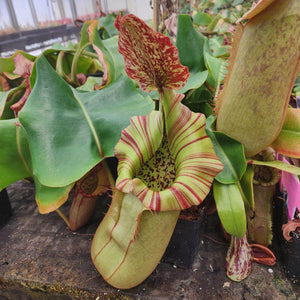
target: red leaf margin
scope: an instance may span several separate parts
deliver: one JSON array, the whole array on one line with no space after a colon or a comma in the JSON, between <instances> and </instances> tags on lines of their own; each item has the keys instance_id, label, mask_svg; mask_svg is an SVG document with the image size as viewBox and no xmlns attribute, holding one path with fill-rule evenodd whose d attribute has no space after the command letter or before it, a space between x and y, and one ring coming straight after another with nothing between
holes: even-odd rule
<instances>
[{"instance_id":1,"label":"red leaf margin","mask_svg":"<svg viewBox=\"0 0 300 300\"><path fill-rule=\"evenodd\" d=\"M119 32L119 40L118 45L119 51L124 57L126 74L132 79L136 81L141 89L146 92L150 92L158 89L167 88L177 90L181 90L186 83L189 76L188 68L180 63L178 50L168 37L151 29L148 25L133 14L130 14L123 17L119 14L115 21L115 26Z\"/></svg>"},{"instance_id":2,"label":"red leaf margin","mask_svg":"<svg viewBox=\"0 0 300 300\"><path fill-rule=\"evenodd\" d=\"M14 112L14 113L17 118L19 112L25 104L31 92L30 81L29 81L32 71L34 64L34 62L25 57L20 53L18 53L14 58L15 68L13 72L14 73L19 75L25 79L26 83L26 88L24 93L20 100L14 104L10 107Z\"/></svg>"}]
</instances>

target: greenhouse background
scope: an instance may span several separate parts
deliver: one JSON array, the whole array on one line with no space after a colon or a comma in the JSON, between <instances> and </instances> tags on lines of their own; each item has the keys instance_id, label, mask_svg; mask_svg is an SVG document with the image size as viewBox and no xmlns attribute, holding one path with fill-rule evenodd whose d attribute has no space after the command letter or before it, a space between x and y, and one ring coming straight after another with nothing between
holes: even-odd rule
<instances>
[{"instance_id":1,"label":"greenhouse background","mask_svg":"<svg viewBox=\"0 0 300 300\"><path fill-rule=\"evenodd\" d=\"M71 41L76 42L81 29L75 26L74 21L79 20L85 21L91 19L96 19L106 13L122 11L133 13L145 20L151 20L153 12L150 5L150 1L140 0L119 0L117 1L109 0L16 0L0 0L0 57L7 57L11 55L18 49L37 55L47 48L56 43L65 43Z\"/></svg>"}]
</instances>

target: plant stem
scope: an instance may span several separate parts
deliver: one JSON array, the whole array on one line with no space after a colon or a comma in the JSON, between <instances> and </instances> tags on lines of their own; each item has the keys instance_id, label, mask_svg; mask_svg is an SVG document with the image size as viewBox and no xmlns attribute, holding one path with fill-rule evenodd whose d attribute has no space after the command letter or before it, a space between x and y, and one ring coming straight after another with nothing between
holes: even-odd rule
<instances>
[{"instance_id":1,"label":"plant stem","mask_svg":"<svg viewBox=\"0 0 300 300\"><path fill-rule=\"evenodd\" d=\"M154 30L158 32L159 24L160 5L160 0L154 0L153 3L153 30Z\"/></svg>"},{"instance_id":2,"label":"plant stem","mask_svg":"<svg viewBox=\"0 0 300 300\"><path fill-rule=\"evenodd\" d=\"M114 188L115 186L115 181L112 174L110 169L105 159L101 162L106 172L111 188Z\"/></svg>"},{"instance_id":3,"label":"plant stem","mask_svg":"<svg viewBox=\"0 0 300 300\"><path fill-rule=\"evenodd\" d=\"M98 59L98 55L95 53L89 51L83 50L82 53L85 57L86 56L93 58Z\"/></svg>"},{"instance_id":4,"label":"plant stem","mask_svg":"<svg viewBox=\"0 0 300 300\"><path fill-rule=\"evenodd\" d=\"M86 47L87 47L92 43L88 42L87 43L78 48L76 52L75 53L72 63L71 72L71 79L72 83L78 86L77 73L78 61L80 56Z\"/></svg>"},{"instance_id":5,"label":"plant stem","mask_svg":"<svg viewBox=\"0 0 300 300\"><path fill-rule=\"evenodd\" d=\"M56 72L66 81L70 84L72 83L70 78L64 73L63 66L63 60L65 53L65 51L60 51L60 53L58 54L56 66Z\"/></svg>"},{"instance_id":6,"label":"plant stem","mask_svg":"<svg viewBox=\"0 0 300 300\"><path fill-rule=\"evenodd\" d=\"M70 228L70 224L68 218L63 214L59 208L57 208L56 211L60 217L64 220L68 227Z\"/></svg>"}]
</instances>

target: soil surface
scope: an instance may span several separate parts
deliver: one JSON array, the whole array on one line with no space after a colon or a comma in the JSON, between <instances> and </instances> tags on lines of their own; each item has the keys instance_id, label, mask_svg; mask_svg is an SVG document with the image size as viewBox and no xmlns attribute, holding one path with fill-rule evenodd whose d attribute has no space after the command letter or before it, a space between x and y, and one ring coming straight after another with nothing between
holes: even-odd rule
<instances>
[{"instance_id":1,"label":"soil surface","mask_svg":"<svg viewBox=\"0 0 300 300\"><path fill-rule=\"evenodd\" d=\"M35 190L34 185L20 181L7 188L13 211L13 215L5 226L0 231L0 300L63 299L92 299L96 300L105 299L226 299L232 300L275 299L300 299L300 290L298 285L287 279L280 261L275 266L270 267L253 263L252 271L248 278L241 282L234 282L227 278L224 266L228 242L224 239L216 213L202 218L202 226L199 233L200 237L194 261L189 267L177 265L175 261L171 262L164 258L147 280L135 288L128 290L117 290L108 285L97 272L90 258L90 249L93 235L104 213L102 208L107 208L109 200L100 202L92 219L86 226L76 232L71 232L56 212L45 215L39 214L35 200ZM71 204L69 200L61 209L66 215Z\"/></svg>"}]
</instances>

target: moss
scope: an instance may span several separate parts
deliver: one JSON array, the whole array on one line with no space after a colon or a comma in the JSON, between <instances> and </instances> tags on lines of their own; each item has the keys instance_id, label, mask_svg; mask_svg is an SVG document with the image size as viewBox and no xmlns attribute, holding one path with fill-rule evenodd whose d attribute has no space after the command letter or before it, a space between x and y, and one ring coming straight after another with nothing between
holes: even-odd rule
<instances>
[{"instance_id":1,"label":"moss","mask_svg":"<svg viewBox=\"0 0 300 300\"><path fill-rule=\"evenodd\" d=\"M278 272L276 271L275 270L273 277L274 286L276 286L278 290L282 292L285 296L290 297L287 299L297 299L297 297L293 291L291 285L291 283L286 279L282 278Z\"/></svg>"},{"instance_id":2,"label":"moss","mask_svg":"<svg viewBox=\"0 0 300 300\"><path fill-rule=\"evenodd\" d=\"M25 295L30 299L35 300L73 300L77 299L79 300L83 299L110 300L130 300L133 298L123 295L119 294L119 290L115 293L108 293L104 292L100 294L89 290L89 291L78 288L67 287L67 286L60 284L53 285L49 285L42 283L37 282L17 281L13 281L7 280L7 282L1 282L2 291L8 300L17 299L19 295L21 300Z\"/></svg>"}]
</instances>

